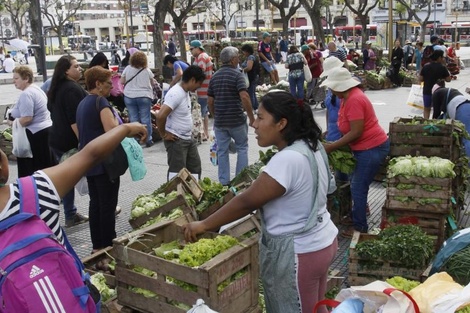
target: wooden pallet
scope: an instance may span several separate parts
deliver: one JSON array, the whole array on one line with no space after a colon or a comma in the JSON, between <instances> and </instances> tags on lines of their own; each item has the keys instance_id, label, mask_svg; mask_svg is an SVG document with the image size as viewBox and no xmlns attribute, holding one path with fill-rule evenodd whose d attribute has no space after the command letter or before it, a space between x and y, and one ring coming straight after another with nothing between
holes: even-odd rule
<instances>
[{"instance_id":1,"label":"wooden pallet","mask_svg":"<svg viewBox=\"0 0 470 313\"><path fill-rule=\"evenodd\" d=\"M368 240L374 240L378 238L378 236L361 233L355 231L349 249L349 270L348 281L351 286L362 286L377 280L385 280L394 276L401 276L405 278L419 281L424 269L408 269L399 264L394 264L386 260L371 260L376 262L373 267L364 265L370 260L361 258L356 251L356 245L360 242Z\"/></svg>"},{"instance_id":2,"label":"wooden pallet","mask_svg":"<svg viewBox=\"0 0 470 313\"><path fill-rule=\"evenodd\" d=\"M163 215L178 207L182 209L184 215L174 220L178 225L181 225L197 220L197 215L193 207L190 205L188 203L183 195L179 194L174 200L172 200L158 208L149 212L150 213L128 220L133 229L137 229L141 227L146 223L152 219L159 216L161 214Z\"/></svg>"},{"instance_id":3,"label":"wooden pallet","mask_svg":"<svg viewBox=\"0 0 470 313\"><path fill-rule=\"evenodd\" d=\"M173 305L172 301L191 306L201 297L207 305L216 311L230 313L252 312L258 306L259 284L258 238L251 237L215 257L197 268L193 268L166 260L153 255L152 247L158 247L163 243L175 240L183 240L184 236L180 227L173 223L168 222L154 227L151 226L134 232L134 237L139 239L130 241L129 235L114 239L114 249L117 261L116 272L116 277L118 292L118 300L120 304L144 312L184 313L185 311ZM245 274L238 278L220 292L217 291L218 285L241 270L246 270ZM142 288L156 293L159 297L147 298L130 290L131 286ZM197 287L197 291L186 290L173 283L167 282L167 276ZM157 273L156 278L145 276L132 270L136 265L148 269ZM219 234L210 234L206 236L213 237Z\"/></svg>"}]
</instances>

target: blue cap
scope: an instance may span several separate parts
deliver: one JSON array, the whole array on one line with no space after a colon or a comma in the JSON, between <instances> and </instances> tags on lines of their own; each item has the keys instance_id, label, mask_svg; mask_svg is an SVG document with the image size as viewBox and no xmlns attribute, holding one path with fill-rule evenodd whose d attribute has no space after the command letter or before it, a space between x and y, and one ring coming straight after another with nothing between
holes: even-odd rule
<instances>
[{"instance_id":1,"label":"blue cap","mask_svg":"<svg viewBox=\"0 0 470 313\"><path fill-rule=\"evenodd\" d=\"M197 40L193 40L192 42L191 40L190 47L193 48L198 48L204 51L205 50L201 42L202 41Z\"/></svg>"}]
</instances>

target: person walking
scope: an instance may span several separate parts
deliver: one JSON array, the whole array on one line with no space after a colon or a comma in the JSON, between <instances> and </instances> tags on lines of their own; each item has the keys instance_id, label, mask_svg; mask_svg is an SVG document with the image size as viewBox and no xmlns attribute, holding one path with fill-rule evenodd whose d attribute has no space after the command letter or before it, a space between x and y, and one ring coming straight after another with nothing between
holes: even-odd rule
<instances>
[{"instance_id":1,"label":"person walking","mask_svg":"<svg viewBox=\"0 0 470 313\"><path fill-rule=\"evenodd\" d=\"M163 62L164 65L173 70L173 75L172 80L170 83L170 88L172 87L179 82L180 82L182 77L183 73L189 66L186 62L178 60L177 58L169 54L164 57Z\"/></svg>"},{"instance_id":2,"label":"person walking","mask_svg":"<svg viewBox=\"0 0 470 313\"><path fill-rule=\"evenodd\" d=\"M18 177L24 177L32 175L36 171L52 166L54 163L49 147L49 137L52 124L50 113L47 108L47 97L40 87L33 83L34 76L31 68L25 65L16 67L13 71L13 80L15 87L21 91L20 95L15 106L11 110L10 114L12 119L18 119L19 124L26 129L27 139L31 147L32 157L17 157Z\"/></svg>"},{"instance_id":3,"label":"person walking","mask_svg":"<svg viewBox=\"0 0 470 313\"><path fill-rule=\"evenodd\" d=\"M237 48L229 46L223 49L220 54L220 59L222 66L214 75L209 83L208 94L208 105L212 116L214 116L214 130L217 143L218 174L219 182L223 185L229 185L230 181L229 145L230 145L232 138L235 142L237 154L236 174L239 174L248 164L248 126L246 120L248 116L250 126L254 123L254 118L252 106L243 74L237 69L239 62L239 53Z\"/></svg>"},{"instance_id":4,"label":"person walking","mask_svg":"<svg viewBox=\"0 0 470 313\"><path fill-rule=\"evenodd\" d=\"M195 241L198 235L229 223L249 214L256 208L261 208L262 230L259 249L260 275L264 291L267 312L273 313L312 312L315 304L325 296L329 268L337 252L338 242L337 238L338 230L331 220L330 214L327 209L327 194L333 190L327 156L320 142L321 130L315 121L310 106L298 106L296 99L290 93L283 91L275 91L266 94L262 99L257 119L254 123L256 138L260 147L276 146L280 150L271 159L250 187L227 203L219 210L204 220L183 225L184 234L186 241ZM322 307L317 313L327 313L326 308Z\"/></svg>"},{"instance_id":5,"label":"person walking","mask_svg":"<svg viewBox=\"0 0 470 313\"><path fill-rule=\"evenodd\" d=\"M327 73L328 77L321 85L331 89L334 95L342 100L338 115L338 127L343 136L339 139L331 143L324 144L325 150L329 153L349 144L356 160L356 165L350 179L353 204L350 227L340 234L344 237L351 238L355 230L366 234L368 230L367 215L367 200L369 187L388 154L390 147L390 143L387 135L380 125L371 102L358 86L361 82L353 78L348 70L343 68L334 68Z\"/></svg>"},{"instance_id":6,"label":"person walking","mask_svg":"<svg viewBox=\"0 0 470 313\"><path fill-rule=\"evenodd\" d=\"M124 84L124 101L129 113L130 122L140 122L143 124L147 125L147 132L152 135L151 115L150 111L152 104L153 95L152 80L154 76L152 72L148 67L148 62L146 54L140 51L136 51L130 58L130 66L126 67L121 77L121 83ZM150 147L153 146L152 136L147 137L146 147Z\"/></svg>"},{"instance_id":7,"label":"person walking","mask_svg":"<svg viewBox=\"0 0 470 313\"><path fill-rule=\"evenodd\" d=\"M175 43L174 43L172 38L171 37L168 43L168 54L172 56L175 56L177 52L177 49Z\"/></svg>"},{"instance_id":8,"label":"person walking","mask_svg":"<svg viewBox=\"0 0 470 313\"><path fill-rule=\"evenodd\" d=\"M195 59L193 65L199 66L203 71L206 77L201 87L197 90L198 102L201 107L201 115L203 119L203 123L204 133L202 140L207 141L209 137L209 133L208 100L208 86L213 74L213 63L211 57L206 53L201 41L197 40L193 40L190 44L190 50L192 55Z\"/></svg>"},{"instance_id":9,"label":"person walking","mask_svg":"<svg viewBox=\"0 0 470 313\"><path fill-rule=\"evenodd\" d=\"M191 105L190 92L193 92L200 87L205 79L205 74L199 66L191 65L183 73L182 80L169 90L157 115L157 126L164 143L167 153L168 166L169 166L167 178L169 180L178 174L182 168L187 168L198 180L201 179L201 162L197 147L197 142L192 137L193 121L191 111Z\"/></svg>"},{"instance_id":10,"label":"person walking","mask_svg":"<svg viewBox=\"0 0 470 313\"><path fill-rule=\"evenodd\" d=\"M292 45L289 49L289 53L285 67L289 69L288 78L290 90L291 94L296 98L299 105L303 105L304 101L304 83L305 79L303 67L307 65L307 61L304 56L300 53L295 45ZM307 49L309 49L307 45L301 46Z\"/></svg>"},{"instance_id":11,"label":"person walking","mask_svg":"<svg viewBox=\"0 0 470 313\"><path fill-rule=\"evenodd\" d=\"M76 120L76 113L79 103L86 97L87 93L77 82L82 76L81 68L75 57L68 55L63 55L57 62L54 71L49 89L47 93L48 99L48 110L50 111L52 123L51 133L55 135L49 137L49 146L53 156L58 165L63 155L70 150L78 148L78 130ZM71 227L88 221L88 216L79 213L74 203L75 195L74 189L71 189L62 199L64 210L66 227Z\"/></svg>"},{"instance_id":12,"label":"person walking","mask_svg":"<svg viewBox=\"0 0 470 313\"><path fill-rule=\"evenodd\" d=\"M289 43L286 38L286 36L283 36L281 41L280 42L279 47L280 45L280 51L282 59L282 61L284 64L287 60L288 49Z\"/></svg>"},{"instance_id":13,"label":"person walking","mask_svg":"<svg viewBox=\"0 0 470 313\"><path fill-rule=\"evenodd\" d=\"M423 116L425 119L429 119L431 111L432 105L432 89L435 84L440 80L451 81L451 75L445 65L443 65L444 59L444 51L440 50L435 50L431 56L431 63L425 64L421 70L419 77L419 83L423 82L423 101L424 107Z\"/></svg>"},{"instance_id":14,"label":"person walking","mask_svg":"<svg viewBox=\"0 0 470 313\"><path fill-rule=\"evenodd\" d=\"M332 57L336 57L337 58L341 61L343 62L345 68L348 68L346 51L345 53L342 49L338 49L335 43L333 42L329 42L328 45L329 55L328 53L328 58Z\"/></svg>"},{"instance_id":15,"label":"person walking","mask_svg":"<svg viewBox=\"0 0 470 313\"><path fill-rule=\"evenodd\" d=\"M415 52L412 59L412 63L415 63L416 67L416 73L418 76L420 72L422 67L421 68L421 64L423 53L423 43L421 42L417 42L416 45Z\"/></svg>"},{"instance_id":16,"label":"person walking","mask_svg":"<svg viewBox=\"0 0 470 313\"><path fill-rule=\"evenodd\" d=\"M272 84L277 84L279 81L279 75L276 67L274 58L272 54L271 41L271 36L269 32L264 32L262 36L263 39L259 42L258 47L258 53L261 64L265 70L270 76Z\"/></svg>"},{"instance_id":17,"label":"person walking","mask_svg":"<svg viewBox=\"0 0 470 313\"><path fill-rule=\"evenodd\" d=\"M260 68L259 66L259 62L254 54L253 46L249 44L246 44L241 47L241 50L245 57L245 61L242 64L242 71L248 75L249 83L248 92L250 96L251 101L254 112L258 109L258 100L256 94L256 86L258 85L259 77L259 72Z\"/></svg>"},{"instance_id":18,"label":"person walking","mask_svg":"<svg viewBox=\"0 0 470 313\"><path fill-rule=\"evenodd\" d=\"M413 57L415 52L415 48L413 47L411 41L406 39L405 46L403 49L404 55L403 60L403 64L405 69L408 69L408 65L412 63Z\"/></svg>"},{"instance_id":19,"label":"person walking","mask_svg":"<svg viewBox=\"0 0 470 313\"><path fill-rule=\"evenodd\" d=\"M312 43L301 47L301 51L306 59L312 75L312 81L309 83L307 83L307 93L305 99L310 102L315 101L316 96L315 91L315 87L317 86L318 80L320 76L323 71L323 56L321 52L317 50L316 45Z\"/></svg>"},{"instance_id":20,"label":"person walking","mask_svg":"<svg viewBox=\"0 0 470 313\"><path fill-rule=\"evenodd\" d=\"M403 49L402 49L400 41L398 39L395 41L395 45L392 52L391 65L393 70L392 72L391 81L395 87L400 86L401 86L401 80L399 76L399 72L402 65L403 60L404 56Z\"/></svg>"}]
</instances>

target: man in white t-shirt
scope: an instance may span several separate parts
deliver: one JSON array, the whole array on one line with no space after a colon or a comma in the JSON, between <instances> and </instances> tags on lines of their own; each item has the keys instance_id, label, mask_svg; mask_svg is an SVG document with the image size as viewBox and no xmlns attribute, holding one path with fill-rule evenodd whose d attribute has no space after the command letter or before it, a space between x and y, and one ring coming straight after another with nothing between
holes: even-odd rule
<instances>
[{"instance_id":1,"label":"man in white t-shirt","mask_svg":"<svg viewBox=\"0 0 470 313\"><path fill-rule=\"evenodd\" d=\"M12 73L15 67L15 61L12 59L10 54L6 54L5 56L5 60L3 62L3 68L1 72L4 73Z\"/></svg>"},{"instance_id":2,"label":"man in white t-shirt","mask_svg":"<svg viewBox=\"0 0 470 313\"><path fill-rule=\"evenodd\" d=\"M158 130L163 140L168 156L168 180L175 176L182 168L186 168L195 176L199 179L201 174L201 162L197 147L197 142L192 137L193 120L192 119L190 93L195 91L200 88L206 76L202 69L195 65L191 65L183 73L181 81L169 89L165 97L161 108L157 115L157 124Z\"/></svg>"}]
</instances>

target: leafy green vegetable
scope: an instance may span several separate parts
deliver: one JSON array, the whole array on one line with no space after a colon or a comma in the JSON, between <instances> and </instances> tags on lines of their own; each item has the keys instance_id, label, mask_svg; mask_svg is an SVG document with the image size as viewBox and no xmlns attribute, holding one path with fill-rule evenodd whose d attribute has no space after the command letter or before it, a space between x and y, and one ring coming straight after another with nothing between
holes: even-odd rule
<instances>
[{"instance_id":1,"label":"leafy green vegetable","mask_svg":"<svg viewBox=\"0 0 470 313\"><path fill-rule=\"evenodd\" d=\"M394 277L387 279L386 280L387 283L398 289L403 291L408 292L419 285L420 285L420 282L412 280L409 280L400 276L394 276Z\"/></svg>"},{"instance_id":2,"label":"leafy green vegetable","mask_svg":"<svg viewBox=\"0 0 470 313\"><path fill-rule=\"evenodd\" d=\"M393 177L401 175L407 177L413 176L424 177L447 178L452 178L456 176L454 169L454 164L450 160L437 157L433 157L429 158L424 156L412 157L408 155L394 158L390 160L388 171L388 177Z\"/></svg>"},{"instance_id":3,"label":"leafy green vegetable","mask_svg":"<svg viewBox=\"0 0 470 313\"><path fill-rule=\"evenodd\" d=\"M223 186L220 182L213 181L209 178L205 177L199 182L204 192L203 196L200 203L196 206L196 210L199 214L202 212L225 196L229 190L228 186Z\"/></svg>"},{"instance_id":4,"label":"leafy green vegetable","mask_svg":"<svg viewBox=\"0 0 470 313\"><path fill-rule=\"evenodd\" d=\"M97 288L100 293L102 300L102 302L105 302L112 298L116 296L116 290L109 287L106 283L106 279L103 274L104 273L94 273L90 278L92 284Z\"/></svg>"},{"instance_id":5,"label":"leafy green vegetable","mask_svg":"<svg viewBox=\"0 0 470 313\"><path fill-rule=\"evenodd\" d=\"M217 255L221 253L238 244L238 240L233 237L225 235L219 235L213 239L209 239L203 238L194 243L187 244L183 249L180 254L179 259L181 263L187 265L191 267L195 267L199 266L203 264Z\"/></svg>"}]
</instances>

